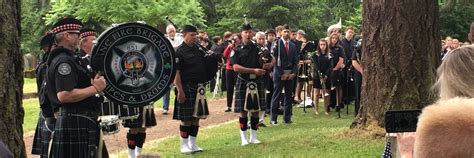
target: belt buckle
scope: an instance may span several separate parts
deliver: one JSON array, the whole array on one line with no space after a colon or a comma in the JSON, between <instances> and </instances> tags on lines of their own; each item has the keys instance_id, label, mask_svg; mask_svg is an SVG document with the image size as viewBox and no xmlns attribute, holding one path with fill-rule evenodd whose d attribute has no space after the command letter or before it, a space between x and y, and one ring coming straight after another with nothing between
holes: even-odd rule
<instances>
[{"instance_id":1,"label":"belt buckle","mask_svg":"<svg viewBox=\"0 0 474 158\"><path fill-rule=\"evenodd\" d=\"M256 79L257 78L256 74L249 74L249 79Z\"/></svg>"}]
</instances>

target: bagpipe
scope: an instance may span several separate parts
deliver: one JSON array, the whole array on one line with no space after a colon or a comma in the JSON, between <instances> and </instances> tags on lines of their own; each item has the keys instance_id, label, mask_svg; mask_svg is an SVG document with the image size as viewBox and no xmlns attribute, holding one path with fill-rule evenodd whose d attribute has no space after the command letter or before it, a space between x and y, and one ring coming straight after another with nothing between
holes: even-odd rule
<instances>
[{"instance_id":1,"label":"bagpipe","mask_svg":"<svg viewBox=\"0 0 474 158\"><path fill-rule=\"evenodd\" d=\"M215 53L215 52L206 48L197 42L192 43L195 45L204 56L205 57L206 77L206 81L210 81L214 79L220 67L222 67L223 59L222 54ZM170 17L166 16L165 18L168 22L176 27L176 29L178 29L177 25L175 25L172 21Z\"/></svg>"},{"instance_id":2,"label":"bagpipe","mask_svg":"<svg viewBox=\"0 0 474 158\"><path fill-rule=\"evenodd\" d=\"M210 81L212 80L216 77L217 73L223 62L223 58L222 54L215 53L214 51L208 49L196 42L194 42L194 46L195 44L198 48L200 52L202 52L205 58L206 76L206 81Z\"/></svg>"},{"instance_id":3,"label":"bagpipe","mask_svg":"<svg viewBox=\"0 0 474 158\"><path fill-rule=\"evenodd\" d=\"M219 69L219 64L222 60L222 55L218 54L213 51L208 49L196 42L192 43L198 48L201 53L203 53L205 60L206 74L206 82L208 82L214 79L218 73ZM198 84L194 106L193 116L197 118L204 119L209 115L209 112L207 99L205 95L205 88L204 84Z\"/></svg>"},{"instance_id":4,"label":"bagpipe","mask_svg":"<svg viewBox=\"0 0 474 158\"><path fill-rule=\"evenodd\" d=\"M259 63L262 67L263 65L264 64L271 63L273 58L272 54L271 54L269 49L265 46L261 46L256 42L254 40L250 40L254 46L255 45L258 48L259 52L258 51L259 59Z\"/></svg>"}]
</instances>

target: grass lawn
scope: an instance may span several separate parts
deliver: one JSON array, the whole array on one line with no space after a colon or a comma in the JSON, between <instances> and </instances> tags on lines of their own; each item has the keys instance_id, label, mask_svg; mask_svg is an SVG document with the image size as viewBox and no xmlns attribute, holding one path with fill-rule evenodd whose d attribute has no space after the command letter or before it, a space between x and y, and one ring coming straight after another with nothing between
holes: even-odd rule
<instances>
[{"instance_id":1,"label":"grass lawn","mask_svg":"<svg viewBox=\"0 0 474 158\"><path fill-rule=\"evenodd\" d=\"M23 101L23 105L25 113L24 119L23 128L24 133L31 132L29 131L34 132L35 129L37 124L38 116L40 110L38 98L33 98L29 99L24 99Z\"/></svg>"},{"instance_id":2,"label":"grass lawn","mask_svg":"<svg viewBox=\"0 0 474 158\"><path fill-rule=\"evenodd\" d=\"M343 132L349 130L349 126L353 118L353 114L346 115L345 112L340 119L336 118L338 113L332 112L330 116L326 116L322 114L316 116L312 113L311 109L307 109L308 113L304 113L301 108L295 107L293 111L293 124L280 124L277 126L264 127L259 129L259 139L264 143L257 145L250 145L243 147L240 144L239 128L236 120L229 123L209 128L203 129L199 132L198 143L205 151L201 153L192 154L193 157L332 157L379 157L383 150L384 142L382 139L367 139L344 136ZM177 134L161 140L152 141L145 144L144 153L166 157L188 157L179 152L179 139ZM118 157L126 157L126 152L121 152ZM268 125L268 116L264 122ZM351 106L351 112L353 107Z\"/></svg>"},{"instance_id":3,"label":"grass lawn","mask_svg":"<svg viewBox=\"0 0 474 158\"><path fill-rule=\"evenodd\" d=\"M37 91L36 79L34 78L24 78L23 92L24 94L27 93L36 93Z\"/></svg>"}]
</instances>

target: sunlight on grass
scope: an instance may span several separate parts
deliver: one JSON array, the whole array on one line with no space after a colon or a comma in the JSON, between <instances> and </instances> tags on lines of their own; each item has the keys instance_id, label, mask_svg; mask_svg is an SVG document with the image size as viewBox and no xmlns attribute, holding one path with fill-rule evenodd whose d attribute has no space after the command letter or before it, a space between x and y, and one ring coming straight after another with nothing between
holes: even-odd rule
<instances>
[{"instance_id":1,"label":"sunlight on grass","mask_svg":"<svg viewBox=\"0 0 474 158\"><path fill-rule=\"evenodd\" d=\"M382 139L370 139L343 137L337 136L343 132L349 130L349 126L353 118L353 114L345 115L345 109L341 119L337 119L337 113L332 112L330 116L321 115L314 115L311 109L307 109L308 113L304 113L301 108L295 107L293 111L293 124L280 124L277 126L264 127L259 129L259 139L264 143L257 145L250 145L242 147L240 144L240 138L238 124L236 120L213 128L207 128L200 131L198 137L198 144L206 150L202 153L198 153L191 155L194 157L290 157L379 157L383 149L384 143ZM148 142L145 146L144 153L154 155L159 155L163 157L187 157L179 152L179 139L177 134L167 138L155 141ZM119 157L126 157L126 151L118 154ZM265 117L265 123L268 124L268 117ZM353 106L349 109L352 111Z\"/></svg>"},{"instance_id":2,"label":"sunlight on grass","mask_svg":"<svg viewBox=\"0 0 474 158\"><path fill-rule=\"evenodd\" d=\"M34 78L30 79L32 78L24 78L23 92L24 94L29 93L36 93L37 91L36 79Z\"/></svg>"},{"instance_id":3,"label":"sunlight on grass","mask_svg":"<svg viewBox=\"0 0 474 158\"><path fill-rule=\"evenodd\" d=\"M30 99L24 99L23 101L23 105L25 112L23 128L24 133L31 132L35 130L37 124L38 118L38 116L40 109L38 98L34 98Z\"/></svg>"}]
</instances>

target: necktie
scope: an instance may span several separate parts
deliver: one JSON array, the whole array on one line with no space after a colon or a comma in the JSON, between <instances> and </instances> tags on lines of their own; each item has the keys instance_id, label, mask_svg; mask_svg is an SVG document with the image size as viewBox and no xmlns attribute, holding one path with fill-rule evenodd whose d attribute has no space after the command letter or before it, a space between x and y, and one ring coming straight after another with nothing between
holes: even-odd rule
<instances>
[{"instance_id":1,"label":"necktie","mask_svg":"<svg viewBox=\"0 0 474 158\"><path fill-rule=\"evenodd\" d=\"M285 50L287 55L289 55L289 44L287 40L285 43Z\"/></svg>"}]
</instances>

